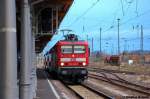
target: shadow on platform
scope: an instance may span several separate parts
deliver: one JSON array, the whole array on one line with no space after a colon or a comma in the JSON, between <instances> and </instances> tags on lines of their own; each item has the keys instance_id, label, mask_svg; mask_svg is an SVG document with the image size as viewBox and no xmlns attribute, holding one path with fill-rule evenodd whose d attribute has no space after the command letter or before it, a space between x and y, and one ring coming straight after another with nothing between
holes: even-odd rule
<instances>
[{"instance_id":1,"label":"shadow on platform","mask_svg":"<svg viewBox=\"0 0 150 99\"><path fill-rule=\"evenodd\" d=\"M48 80L46 80L50 78L46 76L49 75L45 72L47 71L44 71L44 69L37 68L36 73L37 71L37 92L36 90L37 95L36 98L33 99L57 99L53 92L53 91L50 85L49 84Z\"/></svg>"},{"instance_id":2,"label":"shadow on platform","mask_svg":"<svg viewBox=\"0 0 150 99\"><path fill-rule=\"evenodd\" d=\"M45 69L39 69L39 68L36 70L37 74L37 79L48 79L46 78L46 74L44 70Z\"/></svg>"}]
</instances>

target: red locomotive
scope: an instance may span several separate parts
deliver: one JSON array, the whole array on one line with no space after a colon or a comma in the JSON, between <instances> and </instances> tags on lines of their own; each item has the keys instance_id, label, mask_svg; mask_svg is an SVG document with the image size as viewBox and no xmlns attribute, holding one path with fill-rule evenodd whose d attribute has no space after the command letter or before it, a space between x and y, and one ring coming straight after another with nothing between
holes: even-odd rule
<instances>
[{"instance_id":1,"label":"red locomotive","mask_svg":"<svg viewBox=\"0 0 150 99\"><path fill-rule=\"evenodd\" d=\"M66 79L77 82L81 82L85 80L87 77L88 73L87 68L89 61L89 53L88 42L84 41L78 40L77 36L73 34L70 34L65 36L65 40L58 41L52 49L45 55L46 63L45 65L49 72L50 72L56 75L60 78Z\"/></svg>"}]
</instances>

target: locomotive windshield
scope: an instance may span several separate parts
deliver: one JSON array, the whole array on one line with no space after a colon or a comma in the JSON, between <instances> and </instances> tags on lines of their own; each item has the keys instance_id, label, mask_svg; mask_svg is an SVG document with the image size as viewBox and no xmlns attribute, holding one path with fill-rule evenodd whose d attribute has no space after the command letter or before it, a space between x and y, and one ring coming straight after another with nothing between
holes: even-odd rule
<instances>
[{"instance_id":1,"label":"locomotive windshield","mask_svg":"<svg viewBox=\"0 0 150 99\"><path fill-rule=\"evenodd\" d=\"M73 51L72 46L61 46L61 52L64 53L72 53Z\"/></svg>"},{"instance_id":2,"label":"locomotive windshield","mask_svg":"<svg viewBox=\"0 0 150 99\"><path fill-rule=\"evenodd\" d=\"M85 53L85 46L74 46L74 53Z\"/></svg>"},{"instance_id":3,"label":"locomotive windshield","mask_svg":"<svg viewBox=\"0 0 150 99\"><path fill-rule=\"evenodd\" d=\"M72 46L74 45L67 46L69 45L64 45L66 46L61 46L61 52L64 53L79 53L80 54L85 53L85 46L77 45Z\"/></svg>"}]
</instances>

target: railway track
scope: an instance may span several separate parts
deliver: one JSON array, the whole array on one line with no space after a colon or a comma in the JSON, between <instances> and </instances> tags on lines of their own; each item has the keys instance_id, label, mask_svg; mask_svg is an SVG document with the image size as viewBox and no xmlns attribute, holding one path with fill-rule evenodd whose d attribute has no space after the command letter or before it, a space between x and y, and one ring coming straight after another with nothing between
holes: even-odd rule
<instances>
[{"instance_id":1,"label":"railway track","mask_svg":"<svg viewBox=\"0 0 150 99\"><path fill-rule=\"evenodd\" d=\"M87 84L81 83L83 84L71 84L67 82L60 80L51 80L51 81L55 87L56 89L56 90L60 96L61 97L67 99L71 99L69 98L74 99L111 99L113 98L99 91L95 90L96 89L91 86ZM49 74L49 77L47 72L46 74L49 78L49 79L51 78Z\"/></svg>"},{"instance_id":2,"label":"railway track","mask_svg":"<svg viewBox=\"0 0 150 99\"><path fill-rule=\"evenodd\" d=\"M107 71L104 70L104 73L101 73L109 79L113 79L111 80L118 81L124 83L125 83L132 86L137 87L143 90L148 90L146 91L150 90L150 88L148 87L147 87L137 84L130 82L122 78L116 74L111 72ZM110 78L106 75L109 74L115 77L116 78Z\"/></svg>"},{"instance_id":3,"label":"railway track","mask_svg":"<svg viewBox=\"0 0 150 99\"><path fill-rule=\"evenodd\" d=\"M79 98L80 96L80 99L113 99L113 97L107 95L93 88L92 86L82 83L83 84L75 85L71 85L65 84L65 86L75 93Z\"/></svg>"},{"instance_id":4,"label":"railway track","mask_svg":"<svg viewBox=\"0 0 150 99\"><path fill-rule=\"evenodd\" d=\"M114 74L112 74L116 76L116 79L108 77L105 73L99 73L102 75L93 74L89 73L89 77L100 80L107 82L114 85L128 89L133 91L138 92L144 95L149 96L150 96L150 92L149 91L150 89L143 86L137 85L127 81L123 79L118 77L118 76Z\"/></svg>"},{"instance_id":5,"label":"railway track","mask_svg":"<svg viewBox=\"0 0 150 99\"><path fill-rule=\"evenodd\" d=\"M143 74L146 75L150 75L150 73L144 73L146 74L142 73L133 72L127 71L111 70L106 69L94 68L88 68L89 71L98 72L103 72L103 71L111 73L122 73L135 75L139 75Z\"/></svg>"},{"instance_id":6,"label":"railway track","mask_svg":"<svg viewBox=\"0 0 150 99\"><path fill-rule=\"evenodd\" d=\"M74 99L82 99L86 98L91 99L114 99L114 95L109 93L109 90L107 94L107 91L102 92L104 91L103 90L99 90L98 87L94 87L94 84L92 87L92 84L86 83L86 80L84 83L76 85L66 83L62 81L60 82L68 89L70 93L75 95L76 98ZM146 88L138 85L130 84L131 83L121 78L113 73L109 73L109 75L113 75L114 76L113 78L109 78L109 77L106 72L101 72L100 74L102 75L96 75L99 73L95 74L91 74L91 72L89 72L89 77L99 80L101 80L117 86L118 86L134 91L142 94L142 96L150 96L149 88ZM61 94L62 93L61 90L63 89L60 89ZM57 84L56 86L58 87ZM146 99L148 99L147 97Z\"/></svg>"}]
</instances>

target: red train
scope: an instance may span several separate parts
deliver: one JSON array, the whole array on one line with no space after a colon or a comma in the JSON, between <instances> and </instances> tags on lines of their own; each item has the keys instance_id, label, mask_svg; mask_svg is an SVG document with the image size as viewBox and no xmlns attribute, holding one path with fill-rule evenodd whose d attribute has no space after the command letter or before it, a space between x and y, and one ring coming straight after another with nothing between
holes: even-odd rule
<instances>
[{"instance_id":1,"label":"red train","mask_svg":"<svg viewBox=\"0 0 150 99\"><path fill-rule=\"evenodd\" d=\"M89 53L88 42L84 41L78 40L77 36L73 34L70 34L65 36L65 40L58 41L54 47L46 54L45 55L45 68L50 72L53 74L57 75L57 77L70 80L76 82L80 82L84 81L87 77L88 73L87 68L89 61Z\"/></svg>"}]
</instances>

